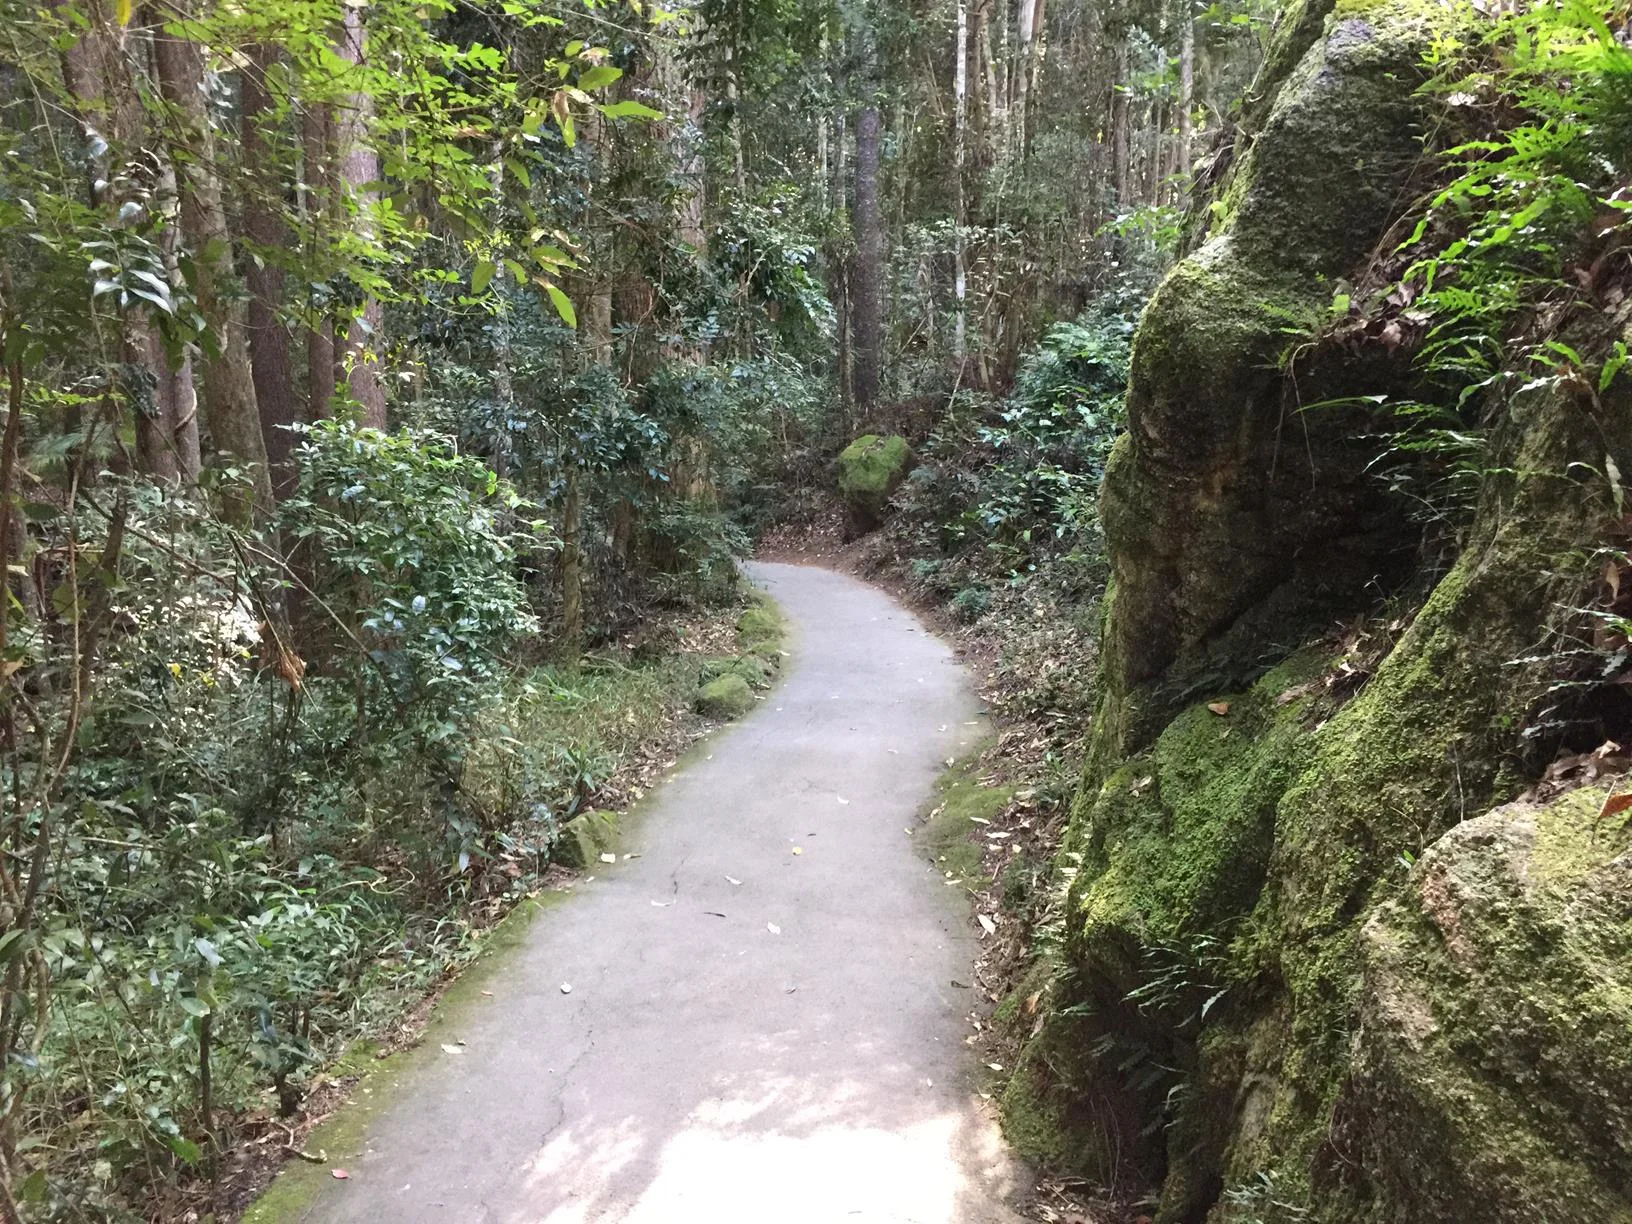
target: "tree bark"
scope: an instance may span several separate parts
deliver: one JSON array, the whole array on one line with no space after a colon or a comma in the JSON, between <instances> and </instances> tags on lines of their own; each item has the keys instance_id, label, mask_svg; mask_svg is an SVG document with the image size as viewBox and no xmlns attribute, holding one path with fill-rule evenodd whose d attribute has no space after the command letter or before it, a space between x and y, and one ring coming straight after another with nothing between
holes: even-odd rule
<instances>
[{"instance_id":1,"label":"tree bark","mask_svg":"<svg viewBox=\"0 0 1632 1224\"><path fill-rule=\"evenodd\" d=\"M246 276L249 290L248 319L249 347L262 433L274 497L280 500L292 490L296 477L293 456L296 440L293 428L302 418L295 389L290 339L284 323L285 275L278 257L288 250L291 238L282 207L285 188L280 159L274 155L272 122L273 106L265 84L266 74L276 60L275 48L259 44L249 49L249 67L241 74L243 162L248 180L242 208L246 236L262 257L248 261ZM332 352L327 366L332 380Z\"/></svg>"},{"instance_id":2,"label":"tree bark","mask_svg":"<svg viewBox=\"0 0 1632 1224\"><path fill-rule=\"evenodd\" d=\"M271 486L243 315L234 292L233 247L217 171L214 135L206 109L203 48L187 36L184 28L155 31L154 53L161 93L172 112L172 160L175 164L182 231L193 257L193 288L199 310L214 338L216 353L203 355L203 409L215 449L245 470L252 486L255 505L262 513L271 508ZM193 17L190 0L169 0L172 13L183 24Z\"/></svg>"},{"instance_id":3,"label":"tree bark","mask_svg":"<svg viewBox=\"0 0 1632 1224\"><path fill-rule=\"evenodd\" d=\"M967 318L967 261L966 238L967 214L965 185L968 115L968 0L956 0L956 22L954 88L954 286L955 311L952 347L954 360L960 367L965 354Z\"/></svg>"},{"instance_id":4,"label":"tree bark","mask_svg":"<svg viewBox=\"0 0 1632 1224\"><path fill-rule=\"evenodd\" d=\"M879 393L882 319L883 239L879 203L880 114L869 79L867 97L858 118L856 138L856 216L857 250L852 281L853 339L853 379L856 410L861 421L866 421L874 410Z\"/></svg>"},{"instance_id":5,"label":"tree bark","mask_svg":"<svg viewBox=\"0 0 1632 1224\"><path fill-rule=\"evenodd\" d=\"M352 93L334 124L341 176L357 214L357 226L365 237L372 238L371 208L378 197L373 185L379 180L379 159L370 141L369 124L373 116L372 96L364 89ZM387 423L386 405L378 354L383 340L383 306L370 294L351 321L339 361L346 370L350 395L360 406L360 420L366 425L383 429ZM367 65L367 39L360 9L347 5L343 7L344 23L337 52L346 62L359 67Z\"/></svg>"},{"instance_id":6,"label":"tree bark","mask_svg":"<svg viewBox=\"0 0 1632 1224\"><path fill-rule=\"evenodd\" d=\"M332 113L327 103L310 103L305 107L302 124L305 195L303 205L306 216L309 246L316 252L327 242L330 224L336 220L340 205L332 160L334 140ZM314 421L330 417L337 388L337 362L333 314L329 302L307 301L311 321L306 336L307 358L307 401L309 418Z\"/></svg>"},{"instance_id":7,"label":"tree bark","mask_svg":"<svg viewBox=\"0 0 1632 1224\"><path fill-rule=\"evenodd\" d=\"M1194 106L1194 17L1189 0L1181 0L1181 38L1179 62L1180 80L1179 98L1177 171L1179 176L1178 189L1187 195L1192 166L1192 113Z\"/></svg>"},{"instance_id":8,"label":"tree bark","mask_svg":"<svg viewBox=\"0 0 1632 1224\"><path fill-rule=\"evenodd\" d=\"M114 168L142 158L146 125L127 46L128 33L97 0L91 0L74 15L64 19L64 26L78 35L62 52L63 81L83 133L100 132L107 147L93 178L101 185L114 180ZM160 481L173 482L179 475L175 429L182 415L177 397L190 398L191 374L190 364L172 365L159 329L143 308L135 307L120 311L120 366L116 379L118 393L132 413L137 439L137 459L143 470ZM92 186L89 204L113 214L120 204L107 185ZM51 9L59 14L70 8L68 0L52 0Z\"/></svg>"},{"instance_id":9,"label":"tree bark","mask_svg":"<svg viewBox=\"0 0 1632 1224\"><path fill-rule=\"evenodd\" d=\"M1130 157L1129 102L1126 85L1129 69L1129 54L1125 32L1119 35L1115 51L1110 113L1114 199L1119 210L1125 210L1130 200Z\"/></svg>"}]
</instances>

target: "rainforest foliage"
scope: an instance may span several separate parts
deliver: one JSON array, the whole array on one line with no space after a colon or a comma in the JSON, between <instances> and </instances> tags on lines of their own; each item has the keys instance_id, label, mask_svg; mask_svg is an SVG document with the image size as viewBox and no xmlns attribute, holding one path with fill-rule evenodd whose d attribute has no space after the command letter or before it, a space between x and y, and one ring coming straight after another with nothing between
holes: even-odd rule
<instances>
[{"instance_id":1,"label":"rainforest foliage","mask_svg":"<svg viewBox=\"0 0 1632 1224\"><path fill-rule=\"evenodd\" d=\"M1400 957L1436 896L1421 866L1443 833L1627 737L1626 309L1632 74L1624 4L1577 0L1519 10L1442 0L930 0L701 0L662 8L634 0L264 0L0 0L0 575L0 1219L141 1219L232 1209L232 1153L299 1111L324 1069L359 1039L386 1038L510 907L584 852L573 826L690 709L727 717L747 708L780 660L770 611L751 607L724 657L704 657L709 624L740 611L736 562L760 532L846 513L848 533L887 540L920 590L1040 679L1018 712L1087 747L1088 767L1058 858L1015 893L1034 1020L1006 1100L1010 1134L1029 1154L1133 1194L1159 1191L1162 1220L1434 1219L1468 1178L1541 1219L1563 1201L1614 1219L1625 1161L1600 1140L1511 1122L1514 1087L1455 1048L1407 1068L1410 1020L1457 996L1454 965ZM1479 1105L1477 1134L1411 1077L1443 1074ZM1524 898L1590 964L1602 929ZM1036 668L1012 609L1073 639ZM1590 853L1555 874L1601 900L1614 892ZM1524 826L1574 846L1574 810ZM1533 1015L1573 1014L1545 982L1528 994ZM1580 1100L1555 1091L1536 1108L1578 1117ZM1441 1197L1401 1170L1444 1166ZM1537 1155L1528 1181L1493 1145ZM1459 880L1518 858L1446 867Z\"/></svg>"}]
</instances>

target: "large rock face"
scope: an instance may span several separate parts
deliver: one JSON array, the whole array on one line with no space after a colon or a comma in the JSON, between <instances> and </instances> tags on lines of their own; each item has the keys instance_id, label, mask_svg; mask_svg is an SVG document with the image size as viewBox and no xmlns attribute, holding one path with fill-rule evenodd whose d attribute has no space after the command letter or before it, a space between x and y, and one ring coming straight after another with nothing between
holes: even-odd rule
<instances>
[{"instance_id":1,"label":"large rock face","mask_svg":"<svg viewBox=\"0 0 1632 1224\"><path fill-rule=\"evenodd\" d=\"M1356 412L1309 406L1333 397L1389 392L1403 372L1384 359L1362 368L1351 358L1338 369L1303 366L1289 379L1281 367L1329 315L1338 278L1349 275L1379 241L1421 160L1425 104L1413 94L1424 52L1446 21L1445 10L1416 2L1379 4L1328 17L1326 31L1287 66L1299 40L1308 39L1311 11L1302 5L1283 17L1282 47L1266 71L1286 74L1258 85L1274 99L1225 194L1223 227L1172 272L1150 302L1135 340L1128 400L1129 432L1107 471L1102 508L1113 551L1117 609L1108 624L1107 654L1120 690L1159 686L1131 716L1130 733L1141 739L1192 681L1205 676L1214 686L1245 680L1258 651L1296 638L1298 630L1375 581L1397 576L1413 542L1366 468L1375 455Z\"/></svg>"},{"instance_id":2,"label":"large rock face","mask_svg":"<svg viewBox=\"0 0 1632 1224\"><path fill-rule=\"evenodd\" d=\"M1617 379L1600 398L1526 375L1498 384L1484 412L1494 424L1477 511L1449 566L1416 572L1415 533L1364 473L1377 451L1351 417L1298 405L1394 391L1412 375L1396 356L1331 352L1311 343L1340 277L1353 280L1413 192L1425 103L1415 95L1424 51L1469 11L1424 0L1298 5L1284 18L1246 121L1248 146L1222 196L1222 221L1154 296L1135 342L1128 431L1107 474L1103 508L1113 567L1097 712L1061 862L1063 935L1045 979L1044 1022L1029 1042L1004 1101L1012 1135L1029 1151L1103 1178L1136 1174L1161 1184L1158 1224L1440 1224L1443 1220L1632 1221L1632 1163L1623 1119L1632 1005L1632 911L1626 911L1618 829L1581 853L1578 799L1541 813L1494 809L1527 786L1527 728L1556 692L1559 642L1588 596L1604 544L1625 537L1615 484L1589 473L1632 470L1632 379ZM1377 645L1358 662L1324 629L1368 616ZM1626 327L1599 315L1570 338L1582 353L1604 354ZM1380 595L1401 589L1418 594L1378 616ZM1285 374L1287 347L1309 349Z\"/></svg>"}]
</instances>

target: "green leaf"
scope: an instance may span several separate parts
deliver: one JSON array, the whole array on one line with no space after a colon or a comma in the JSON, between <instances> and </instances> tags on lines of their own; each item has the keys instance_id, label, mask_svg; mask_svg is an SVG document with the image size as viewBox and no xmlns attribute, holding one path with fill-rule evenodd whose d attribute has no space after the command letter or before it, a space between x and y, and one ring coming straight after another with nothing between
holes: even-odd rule
<instances>
[{"instance_id":1,"label":"green leaf","mask_svg":"<svg viewBox=\"0 0 1632 1224\"><path fill-rule=\"evenodd\" d=\"M177 997L180 1005L189 1015L201 1018L210 1015L212 1010L210 1006L202 1000L194 996L182 995Z\"/></svg>"},{"instance_id":2,"label":"green leaf","mask_svg":"<svg viewBox=\"0 0 1632 1224\"><path fill-rule=\"evenodd\" d=\"M633 118L656 120L664 118L663 112L633 100L622 100L598 107L604 115L612 119Z\"/></svg>"},{"instance_id":3,"label":"green leaf","mask_svg":"<svg viewBox=\"0 0 1632 1224\"><path fill-rule=\"evenodd\" d=\"M545 288L555 308L562 319L569 327L576 329L577 325L577 319L575 309L568 295L559 288L553 284L547 284Z\"/></svg>"},{"instance_id":4,"label":"green leaf","mask_svg":"<svg viewBox=\"0 0 1632 1224\"><path fill-rule=\"evenodd\" d=\"M588 69L581 74L577 83L580 89L587 91L603 88L613 83L622 77L623 71L615 66L607 65L598 65Z\"/></svg>"},{"instance_id":5,"label":"green leaf","mask_svg":"<svg viewBox=\"0 0 1632 1224\"><path fill-rule=\"evenodd\" d=\"M485 291L493 279L498 267L491 261L483 260L478 263L472 273L471 280L471 289L473 294L479 294Z\"/></svg>"}]
</instances>

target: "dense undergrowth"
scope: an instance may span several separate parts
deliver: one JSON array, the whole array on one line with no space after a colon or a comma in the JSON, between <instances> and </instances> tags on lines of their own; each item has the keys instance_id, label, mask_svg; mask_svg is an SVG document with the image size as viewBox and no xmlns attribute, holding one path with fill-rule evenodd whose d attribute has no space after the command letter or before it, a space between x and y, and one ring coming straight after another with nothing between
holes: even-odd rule
<instances>
[{"instance_id":1,"label":"dense undergrowth","mask_svg":"<svg viewBox=\"0 0 1632 1224\"><path fill-rule=\"evenodd\" d=\"M486 466L430 434L380 432L329 421L307 431L298 453L299 482L266 530L252 533L216 517L194 499L137 482L106 483L71 509L38 506L32 568L38 601L21 644L30 681L8 733L38 743L32 767L7 771L7 788L29 799L51 875L27 939L7 938L4 956L50 976L15 1059L23 1153L39 1169L19 1189L34 1218L120 1217L134 1210L178 1212L183 1189L238 1141L297 1111L311 1080L353 1040L387 1038L414 1004L473 953L479 931L544 882L564 826L651 746L673 740L698 684L706 610L672 606L669 639L551 664L538 642L527 561L550 542L524 501ZM80 700L71 642L94 639L95 703ZM59 566L92 565L111 577L86 593ZM697 577L734 618L735 580Z\"/></svg>"}]
</instances>

